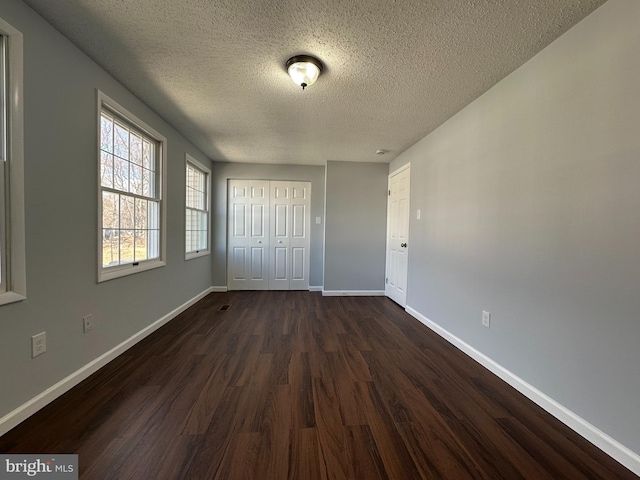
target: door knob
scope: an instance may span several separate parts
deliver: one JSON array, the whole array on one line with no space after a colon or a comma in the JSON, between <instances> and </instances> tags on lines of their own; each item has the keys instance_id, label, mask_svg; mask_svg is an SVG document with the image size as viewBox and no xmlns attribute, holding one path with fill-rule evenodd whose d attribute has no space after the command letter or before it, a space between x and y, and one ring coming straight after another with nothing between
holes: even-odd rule
<instances>
[{"instance_id":1,"label":"door knob","mask_svg":"<svg viewBox=\"0 0 640 480\"><path fill-rule=\"evenodd\" d=\"M401 244L400 246L404 248L408 247L407 246L407 243L401 243Z\"/></svg>"},{"instance_id":2,"label":"door knob","mask_svg":"<svg viewBox=\"0 0 640 480\"><path fill-rule=\"evenodd\" d=\"M263 242L260 240L256 243L260 244Z\"/></svg>"},{"instance_id":3,"label":"door knob","mask_svg":"<svg viewBox=\"0 0 640 480\"><path fill-rule=\"evenodd\" d=\"M282 240L279 240L278 243L281 244L282 242Z\"/></svg>"}]
</instances>

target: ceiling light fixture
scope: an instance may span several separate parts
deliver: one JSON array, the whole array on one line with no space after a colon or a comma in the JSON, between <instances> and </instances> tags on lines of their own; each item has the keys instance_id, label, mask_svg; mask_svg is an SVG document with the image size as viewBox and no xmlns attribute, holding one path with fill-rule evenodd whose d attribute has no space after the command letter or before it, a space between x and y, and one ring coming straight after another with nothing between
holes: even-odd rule
<instances>
[{"instance_id":1,"label":"ceiling light fixture","mask_svg":"<svg viewBox=\"0 0 640 480\"><path fill-rule=\"evenodd\" d=\"M294 83L301 86L303 90L308 86L312 85L317 79L322 71L322 65L320 61L314 57L306 55L300 55L290 58L286 63L286 68Z\"/></svg>"}]
</instances>

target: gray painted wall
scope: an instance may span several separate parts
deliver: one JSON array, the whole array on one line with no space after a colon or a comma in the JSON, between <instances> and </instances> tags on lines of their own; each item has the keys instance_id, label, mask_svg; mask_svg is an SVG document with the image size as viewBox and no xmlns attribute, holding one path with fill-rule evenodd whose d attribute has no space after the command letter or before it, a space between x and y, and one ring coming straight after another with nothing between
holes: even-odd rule
<instances>
[{"instance_id":1,"label":"gray painted wall","mask_svg":"<svg viewBox=\"0 0 640 480\"><path fill-rule=\"evenodd\" d=\"M327 184L326 195L326 224L325 279L324 290L384 291L385 273L386 221L388 172L388 164L328 161L327 165L326 180Z\"/></svg>"},{"instance_id":2,"label":"gray painted wall","mask_svg":"<svg viewBox=\"0 0 640 480\"><path fill-rule=\"evenodd\" d=\"M25 154L27 301L0 307L0 418L174 309L211 286L211 259L207 257L184 261L185 151L204 163L210 163L206 157L19 0L0 0L0 15L24 34ZM101 90L168 138L168 205L167 266L100 284L96 284L97 202L97 111L96 88ZM30 337L42 331L47 331L48 349L44 355L31 360ZM93 313L97 324L95 330L87 334L82 334L82 316Z\"/></svg>"},{"instance_id":3,"label":"gray painted wall","mask_svg":"<svg viewBox=\"0 0 640 480\"><path fill-rule=\"evenodd\" d=\"M227 224L226 220L227 210L227 179L311 181L311 231L310 274L309 285L313 287L323 286L324 216L325 168L320 166L281 165L265 164L244 164L220 162L215 162L213 166L213 190L212 194L213 202L212 218L213 228L212 286L226 286ZM315 217L321 217L321 224L315 224Z\"/></svg>"},{"instance_id":4,"label":"gray painted wall","mask_svg":"<svg viewBox=\"0 0 640 480\"><path fill-rule=\"evenodd\" d=\"M594 13L392 163L390 172L411 161L411 209L408 305L468 343L634 451L640 453L640 376L640 325L640 119L640 3L635 0L610 0ZM481 327L481 310L492 312L491 329ZM422 209L422 220L415 220L416 209Z\"/></svg>"}]
</instances>

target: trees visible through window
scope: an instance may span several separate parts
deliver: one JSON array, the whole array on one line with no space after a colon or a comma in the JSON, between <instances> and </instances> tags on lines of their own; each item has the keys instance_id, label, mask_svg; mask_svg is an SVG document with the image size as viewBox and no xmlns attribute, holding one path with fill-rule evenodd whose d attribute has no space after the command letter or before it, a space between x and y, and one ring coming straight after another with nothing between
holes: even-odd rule
<instances>
[{"instance_id":1,"label":"trees visible through window","mask_svg":"<svg viewBox=\"0 0 640 480\"><path fill-rule=\"evenodd\" d=\"M100 121L100 184L101 196L100 261L103 274L109 271L118 272L117 276L135 272L128 268L124 269L119 267L159 266L148 262L162 260L162 167L163 141L149 133L150 128L143 124L131 122L129 115L117 110L113 103L105 104L101 104Z\"/></svg>"}]
</instances>

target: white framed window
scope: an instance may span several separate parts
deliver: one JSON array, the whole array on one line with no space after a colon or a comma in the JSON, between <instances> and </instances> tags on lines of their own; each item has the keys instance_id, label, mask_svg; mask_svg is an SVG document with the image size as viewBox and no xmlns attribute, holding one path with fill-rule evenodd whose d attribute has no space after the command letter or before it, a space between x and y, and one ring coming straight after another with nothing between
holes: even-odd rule
<instances>
[{"instance_id":1,"label":"white framed window","mask_svg":"<svg viewBox=\"0 0 640 480\"><path fill-rule=\"evenodd\" d=\"M98 91L98 189L99 193L98 264L98 281L104 281L166 265L166 208L165 204L166 190L166 138L102 92Z\"/></svg>"},{"instance_id":2,"label":"white framed window","mask_svg":"<svg viewBox=\"0 0 640 480\"><path fill-rule=\"evenodd\" d=\"M210 210L209 206L210 198L210 180L211 170L186 153L186 201L185 224L185 260L210 254L209 240Z\"/></svg>"},{"instance_id":3,"label":"white framed window","mask_svg":"<svg viewBox=\"0 0 640 480\"><path fill-rule=\"evenodd\" d=\"M24 151L23 128L23 38L21 33L5 21L0 18L0 305L26 299L25 229L24 200Z\"/></svg>"}]
</instances>

